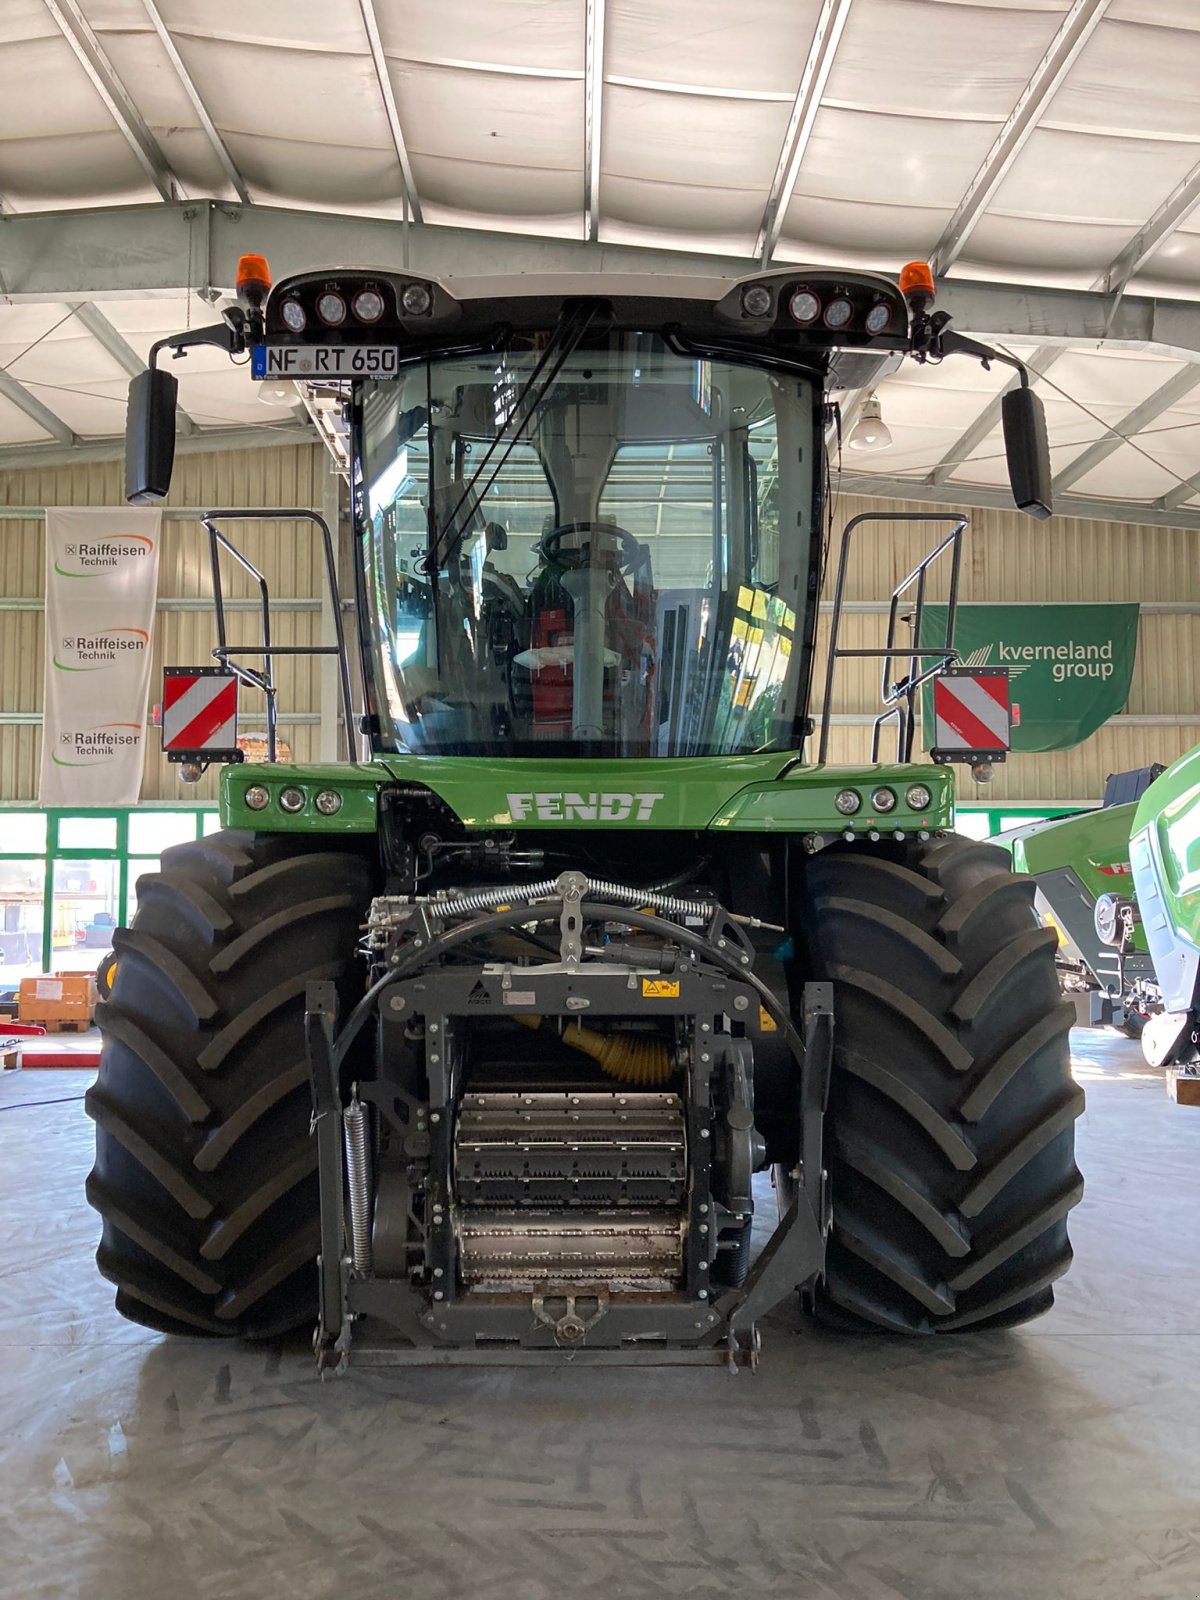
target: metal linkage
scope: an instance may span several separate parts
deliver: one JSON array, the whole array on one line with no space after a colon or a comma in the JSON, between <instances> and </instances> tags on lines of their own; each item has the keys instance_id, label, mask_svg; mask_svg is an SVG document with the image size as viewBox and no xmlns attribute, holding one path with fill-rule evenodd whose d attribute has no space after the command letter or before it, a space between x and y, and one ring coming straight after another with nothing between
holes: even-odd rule
<instances>
[{"instance_id":1,"label":"metal linkage","mask_svg":"<svg viewBox=\"0 0 1200 1600\"><path fill-rule=\"evenodd\" d=\"M833 604L818 759L824 765L827 759L832 716L832 691L837 661L850 658L882 659L881 697L886 709L875 719L872 736L871 761L878 761L881 724L895 716L897 723L897 761L911 761L915 730L916 693L922 685L958 659L953 644L958 592L962 537L969 520L962 514L922 513L858 514L847 523L842 535ZM890 524L917 522L952 522L951 532L895 587L890 598L886 642L883 647L849 648L838 645L852 537L857 528L864 523ZM923 647L921 639L928 571L945 551L951 551L944 641L937 646ZM901 604L914 589L910 614L912 641L907 647L896 643ZM890 671L893 659L908 658L907 672L897 680Z\"/></svg>"}]
</instances>

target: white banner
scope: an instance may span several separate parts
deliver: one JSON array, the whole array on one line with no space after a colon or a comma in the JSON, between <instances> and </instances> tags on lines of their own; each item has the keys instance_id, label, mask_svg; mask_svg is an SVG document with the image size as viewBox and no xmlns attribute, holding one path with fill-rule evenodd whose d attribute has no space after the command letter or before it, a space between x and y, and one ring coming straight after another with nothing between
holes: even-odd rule
<instances>
[{"instance_id":1,"label":"white banner","mask_svg":"<svg viewBox=\"0 0 1200 1600\"><path fill-rule=\"evenodd\" d=\"M142 776L161 523L160 509L46 509L46 641L42 763L40 801L45 806L132 805L139 799Z\"/></svg>"}]
</instances>

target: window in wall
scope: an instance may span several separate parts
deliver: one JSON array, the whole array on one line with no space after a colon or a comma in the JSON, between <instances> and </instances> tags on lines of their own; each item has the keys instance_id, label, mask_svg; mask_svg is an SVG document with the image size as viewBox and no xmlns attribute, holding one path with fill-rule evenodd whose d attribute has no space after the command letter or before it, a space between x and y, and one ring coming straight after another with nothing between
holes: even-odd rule
<instances>
[{"instance_id":1,"label":"window in wall","mask_svg":"<svg viewBox=\"0 0 1200 1600\"><path fill-rule=\"evenodd\" d=\"M978 840L987 839L992 831L990 813L986 811L970 811L958 809L955 814L954 830L963 836Z\"/></svg>"},{"instance_id":2,"label":"window in wall","mask_svg":"<svg viewBox=\"0 0 1200 1600\"><path fill-rule=\"evenodd\" d=\"M60 849L80 849L113 850L117 848L117 820L115 816L95 816L94 815L61 816L58 831L58 844Z\"/></svg>"},{"instance_id":3,"label":"window in wall","mask_svg":"<svg viewBox=\"0 0 1200 1600\"><path fill-rule=\"evenodd\" d=\"M194 812L132 812L129 818L128 847L131 854L158 854L174 845L196 839L196 816Z\"/></svg>"},{"instance_id":4,"label":"window in wall","mask_svg":"<svg viewBox=\"0 0 1200 1600\"><path fill-rule=\"evenodd\" d=\"M103 953L111 947L113 934L120 921L118 904L120 864L117 860L59 860L54 863L50 971L94 971Z\"/></svg>"},{"instance_id":5,"label":"window in wall","mask_svg":"<svg viewBox=\"0 0 1200 1600\"><path fill-rule=\"evenodd\" d=\"M45 889L45 860L23 860L0 860L0 992L17 988L22 978L39 975L43 970L43 913Z\"/></svg>"},{"instance_id":6,"label":"window in wall","mask_svg":"<svg viewBox=\"0 0 1200 1600\"><path fill-rule=\"evenodd\" d=\"M27 813L4 810L0 812L0 846L6 854L27 853L31 856L44 855L46 849L48 820L45 813Z\"/></svg>"}]
</instances>

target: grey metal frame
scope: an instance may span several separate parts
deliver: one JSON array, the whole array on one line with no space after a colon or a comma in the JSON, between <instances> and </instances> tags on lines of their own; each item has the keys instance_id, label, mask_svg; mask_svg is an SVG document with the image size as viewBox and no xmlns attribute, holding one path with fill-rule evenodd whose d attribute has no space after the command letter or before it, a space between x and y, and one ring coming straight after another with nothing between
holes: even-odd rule
<instances>
[{"instance_id":1,"label":"grey metal frame","mask_svg":"<svg viewBox=\"0 0 1200 1600\"><path fill-rule=\"evenodd\" d=\"M572 958L521 968L437 967L438 955L463 929L440 935L434 906L413 907L414 927L424 958L402 960L370 989L340 1031L334 985L314 982L307 990L305 1032L312 1090L321 1202L320 1318L314 1341L322 1370L346 1368L355 1318L370 1317L387 1331L353 1345L371 1361L551 1359L656 1359L755 1360L758 1344L755 1322L794 1291L822 1274L831 1203L823 1152L823 1123L832 1059L832 985L810 982L803 992L801 1036L781 1002L719 944L720 908L705 937L673 928L695 947L710 943L717 968L680 964L678 995L646 998L633 968ZM464 1026L468 1019L515 1014L510 1000L514 978L522 988L521 1009L547 1017L685 1016L692 1021L685 1113L690 1173L683 1284L677 1293L633 1294L573 1283L508 1294L456 1293L457 1248L452 1184L454 1127ZM713 1139L711 1087L733 1038L716 1030L723 1014L740 1018L750 1038L760 1030L764 992L796 1054L801 1136L789 1208L741 1286L715 1291L708 1289L718 1218L709 1182ZM356 1269L346 1219L345 1109L354 1099L370 1106L400 1140L414 1139L428 1161L427 1216L428 1285ZM418 1015L426 1019L428 1102L417 1102L388 1072L403 1027ZM575 902L565 897L487 917L488 923L520 917L560 921L566 945ZM347 1084L364 1024L371 1017L378 1030L378 1076ZM592 905L590 912L654 926L651 918L615 906Z\"/></svg>"}]
</instances>

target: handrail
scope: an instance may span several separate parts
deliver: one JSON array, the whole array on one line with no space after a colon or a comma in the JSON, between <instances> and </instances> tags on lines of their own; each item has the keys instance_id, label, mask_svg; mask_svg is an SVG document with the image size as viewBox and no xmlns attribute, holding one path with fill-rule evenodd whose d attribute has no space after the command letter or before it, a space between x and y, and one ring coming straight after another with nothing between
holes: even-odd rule
<instances>
[{"instance_id":1,"label":"handrail","mask_svg":"<svg viewBox=\"0 0 1200 1600\"><path fill-rule=\"evenodd\" d=\"M886 709L874 720L870 760L878 761L881 725L895 715L897 721L897 761L910 761L915 733L916 693L922 685L957 659L953 643L958 594L962 535L969 523L966 515L950 513L867 513L854 516L843 529L834 594L818 760L821 765L827 760L832 711L832 691L837 661L850 658L882 659L881 697ZM859 526L868 523L952 522L951 532L893 589L889 605L886 644L879 648L842 648L838 644L852 535ZM949 548L951 556L944 643L935 647L923 647L920 639L929 567ZM896 645L900 601L915 584L916 590L911 616L912 640L908 646ZM908 657L908 670L901 678L893 678L890 671L892 660ZM932 658L933 665L924 668L921 663Z\"/></svg>"},{"instance_id":2,"label":"handrail","mask_svg":"<svg viewBox=\"0 0 1200 1600\"><path fill-rule=\"evenodd\" d=\"M214 601L218 641L212 655L244 684L259 690L266 696L268 762L277 760L277 690L274 680L274 658L283 655L336 655L349 763L358 764L354 733L355 719L332 534L324 517L307 508L226 508L205 512L200 519L209 535ZM307 521L317 526L321 535L335 634L334 645L280 646L271 640L269 588L264 574L214 525L219 521ZM262 645L228 644L220 556L221 549L227 552L258 585L261 605ZM234 652L263 656L262 670L243 665L232 658Z\"/></svg>"}]
</instances>

